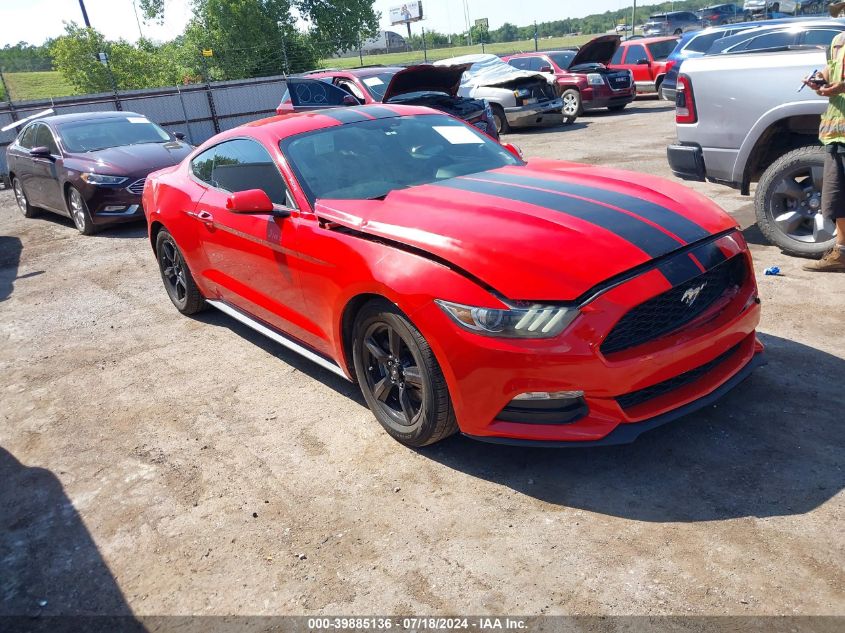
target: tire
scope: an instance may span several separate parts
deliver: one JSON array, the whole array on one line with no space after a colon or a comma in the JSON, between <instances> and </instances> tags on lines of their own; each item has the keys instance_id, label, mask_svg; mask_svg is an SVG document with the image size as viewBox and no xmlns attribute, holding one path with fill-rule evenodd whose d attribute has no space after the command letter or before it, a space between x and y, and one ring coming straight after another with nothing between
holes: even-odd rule
<instances>
[{"instance_id":1,"label":"tire","mask_svg":"<svg viewBox=\"0 0 845 633\"><path fill-rule=\"evenodd\" d=\"M96 228L92 220L86 203L80 192L76 188L71 186L68 190L67 195L67 207L70 212L70 216L79 232L84 235L88 236L92 235L96 232Z\"/></svg>"},{"instance_id":2,"label":"tire","mask_svg":"<svg viewBox=\"0 0 845 633\"><path fill-rule=\"evenodd\" d=\"M627 103L625 104L621 104L612 106L608 106L608 108L607 108L609 112L620 112L622 111L626 108L628 104Z\"/></svg>"},{"instance_id":3,"label":"tire","mask_svg":"<svg viewBox=\"0 0 845 633\"><path fill-rule=\"evenodd\" d=\"M819 206L825 154L822 147L814 145L800 148L781 156L765 171L758 184L755 196L755 208L758 226L765 237L788 254L807 257L818 257L830 249L834 242L833 233L836 227L831 220L823 221L817 210Z\"/></svg>"},{"instance_id":4,"label":"tire","mask_svg":"<svg viewBox=\"0 0 845 633\"><path fill-rule=\"evenodd\" d=\"M491 108L493 115L494 123L499 134L509 133L511 129L508 123L503 107L498 104L491 104Z\"/></svg>"},{"instance_id":5,"label":"tire","mask_svg":"<svg viewBox=\"0 0 845 633\"><path fill-rule=\"evenodd\" d=\"M377 300L366 304L358 314L355 321L352 344L355 373L367 404L381 425L390 436L408 447L421 447L435 443L455 433L458 428L444 376L430 347L421 334L400 310L386 301Z\"/></svg>"},{"instance_id":6,"label":"tire","mask_svg":"<svg viewBox=\"0 0 845 633\"><path fill-rule=\"evenodd\" d=\"M662 80L658 83L657 88L657 93L659 100L668 100L663 91L663 82Z\"/></svg>"},{"instance_id":7,"label":"tire","mask_svg":"<svg viewBox=\"0 0 845 633\"><path fill-rule=\"evenodd\" d=\"M37 208L30 204L24 190L21 182L19 178L14 177L12 181L12 186L18 206L24 218L32 218L36 216L38 212Z\"/></svg>"},{"instance_id":8,"label":"tire","mask_svg":"<svg viewBox=\"0 0 845 633\"><path fill-rule=\"evenodd\" d=\"M563 104L562 113L565 122L570 123L574 122L577 118L583 114L583 105L581 95L578 90L570 88L564 91L561 96Z\"/></svg>"},{"instance_id":9,"label":"tire","mask_svg":"<svg viewBox=\"0 0 845 633\"><path fill-rule=\"evenodd\" d=\"M207 306L204 298L193 278L190 270L178 246L170 233L163 228L157 235L155 252L164 286L174 306L184 315L192 315L204 310Z\"/></svg>"}]
</instances>

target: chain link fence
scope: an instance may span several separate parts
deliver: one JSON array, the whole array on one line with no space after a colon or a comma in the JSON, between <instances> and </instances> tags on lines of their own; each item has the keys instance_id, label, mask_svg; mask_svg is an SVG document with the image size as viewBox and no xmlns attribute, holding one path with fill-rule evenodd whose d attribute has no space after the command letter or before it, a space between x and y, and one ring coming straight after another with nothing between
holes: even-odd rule
<instances>
[{"instance_id":1,"label":"chain link fence","mask_svg":"<svg viewBox=\"0 0 845 633\"><path fill-rule=\"evenodd\" d=\"M132 91L123 91L23 102L0 102L0 128L50 108L57 114L63 114L102 111L126 111L141 114L172 132L181 132L190 143L198 145L217 133L275 113L286 87L285 75L269 77L195 85ZM13 142L21 127L16 127L0 133L0 180L7 181L6 148Z\"/></svg>"}]
</instances>

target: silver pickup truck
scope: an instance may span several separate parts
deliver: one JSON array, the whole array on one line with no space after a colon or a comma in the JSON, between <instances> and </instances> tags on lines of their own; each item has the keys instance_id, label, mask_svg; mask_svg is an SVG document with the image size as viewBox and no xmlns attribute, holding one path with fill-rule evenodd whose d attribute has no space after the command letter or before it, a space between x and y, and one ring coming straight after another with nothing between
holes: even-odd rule
<instances>
[{"instance_id":1,"label":"silver pickup truck","mask_svg":"<svg viewBox=\"0 0 845 633\"><path fill-rule=\"evenodd\" d=\"M830 248L834 239L836 225L819 214L824 154L818 140L818 126L828 102L809 89L799 90L803 78L826 64L826 53L821 48L760 53L717 55L685 60L681 71L676 99L677 144L668 147L668 160L674 174L683 179L716 182L737 188L745 195L749 195L751 184L757 182L755 205L758 226L766 238L790 254L816 257Z\"/></svg>"}]
</instances>

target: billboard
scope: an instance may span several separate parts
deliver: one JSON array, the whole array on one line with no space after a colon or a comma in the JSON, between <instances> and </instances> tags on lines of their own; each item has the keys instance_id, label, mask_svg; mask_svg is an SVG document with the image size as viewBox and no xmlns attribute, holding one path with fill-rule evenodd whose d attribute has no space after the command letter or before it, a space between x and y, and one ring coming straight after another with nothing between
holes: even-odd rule
<instances>
[{"instance_id":1,"label":"billboard","mask_svg":"<svg viewBox=\"0 0 845 633\"><path fill-rule=\"evenodd\" d=\"M394 6L389 8L390 25L403 24L423 20L422 1L409 2Z\"/></svg>"}]
</instances>

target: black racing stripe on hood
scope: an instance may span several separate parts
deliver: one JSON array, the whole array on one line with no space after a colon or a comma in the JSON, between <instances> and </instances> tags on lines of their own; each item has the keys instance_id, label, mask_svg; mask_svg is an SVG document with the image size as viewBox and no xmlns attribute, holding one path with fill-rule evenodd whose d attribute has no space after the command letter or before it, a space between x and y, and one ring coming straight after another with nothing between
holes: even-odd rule
<instances>
[{"instance_id":1,"label":"black racing stripe on hood","mask_svg":"<svg viewBox=\"0 0 845 633\"><path fill-rule=\"evenodd\" d=\"M627 210L655 223L676 235L687 243L691 243L709 236L709 232L681 214L663 206L649 202L633 196L586 185L559 181L537 177L495 172L486 172L477 176L486 180L505 183L544 188L562 193L580 196Z\"/></svg>"},{"instance_id":2,"label":"black racing stripe on hood","mask_svg":"<svg viewBox=\"0 0 845 633\"><path fill-rule=\"evenodd\" d=\"M321 115L328 116L342 123L355 123L372 120L372 118L365 115L357 109L353 110L341 108L327 109L319 112Z\"/></svg>"},{"instance_id":3,"label":"black racing stripe on hood","mask_svg":"<svg viewBox=\"0 0 845 633\"><path fill-rule=\"evenodd\" d=\"M655 227L622 212L587 201L563 196L559 194L505 184L500 184L460 178L456 178L431 184L476 193L490 195L509 200L514 200L546 208L573 216L603 228L626 240L652 257L659 257L684 246Z\"/></svg>"},{"instance_id":4,"label":"black racing stripe on hood","mask_svg":"<svg viewBox=\"0 0 845 633\"><path fill-rule=\"evenodd\" d=\"M360 111L377 119L394 118L400 116L400 114L386 107L380 106L371 105L367 106L364 106L358 109Z\"/></svg>"}]
</instances>

